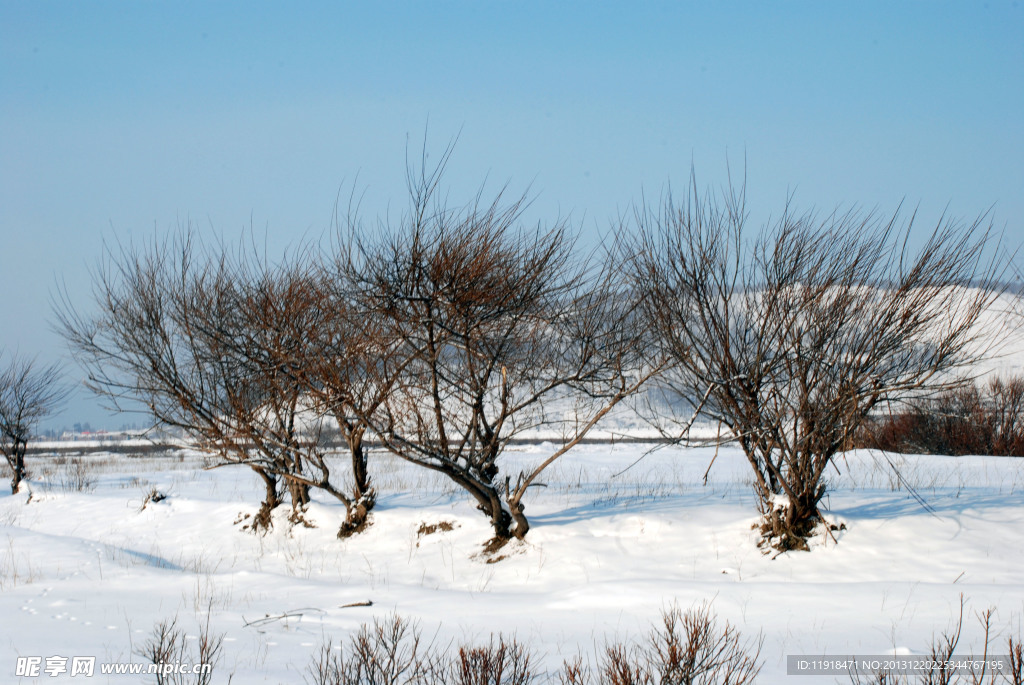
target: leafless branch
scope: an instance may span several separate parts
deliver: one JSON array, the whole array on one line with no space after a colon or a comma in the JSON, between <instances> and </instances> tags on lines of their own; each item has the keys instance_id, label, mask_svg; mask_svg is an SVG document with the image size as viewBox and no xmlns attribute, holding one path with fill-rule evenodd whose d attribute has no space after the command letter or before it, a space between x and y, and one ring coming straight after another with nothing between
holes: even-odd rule
<instances>
[{"instance_id":1,"label":"leafless branch","mask_svg":"<svg viewBox=\"0 0 1024 685\"><path fill-rule=\"evenodd\" d=\"M979 325L983 314L999 295L1003 261L989 257L995 238L984 215L967 224L944 217L916 254L907 247L915 220L851 210L826 214L796 212L788 202L780 217L756 231L748 228L744 188L727 188L722 197L699 193L693 176L689 193L679 205L669 194L659 207L641 207L636 214L639 229L631 269L647 317L661 348L673 363L657 381L664 396L697 407L704 396L702 415L724 426L742 448L755 476L757 494L765 517L764 542L778 549L806 548L806 539L820 521L818 504L826 490L825 471L835 454L849 447L859 426L877 404L962 383L960 372L987 353L999 333Z\"/></svg>"}]
</instances>

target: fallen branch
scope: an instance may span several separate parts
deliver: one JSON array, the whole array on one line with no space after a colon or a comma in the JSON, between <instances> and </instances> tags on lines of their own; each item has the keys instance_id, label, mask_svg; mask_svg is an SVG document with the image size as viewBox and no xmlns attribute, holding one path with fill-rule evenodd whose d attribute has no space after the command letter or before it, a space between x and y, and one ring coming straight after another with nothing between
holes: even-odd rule
<instances>
[{"instance_id":1,"label":"fallen branch","mask_svg":"<svg viewBox=\"0 0 1024 685\"><path fill-rule=\"evenodd\" d=\"M272 616L268 614L263 618L257 619L253 621L246 621L243 616L244 627L263 625L280 620L284 620L295 617L300 618L305 614L302 613L308 611L324 613L320 608L302 608L286 612L279 615Z\"/></svg>"}]
</instances>

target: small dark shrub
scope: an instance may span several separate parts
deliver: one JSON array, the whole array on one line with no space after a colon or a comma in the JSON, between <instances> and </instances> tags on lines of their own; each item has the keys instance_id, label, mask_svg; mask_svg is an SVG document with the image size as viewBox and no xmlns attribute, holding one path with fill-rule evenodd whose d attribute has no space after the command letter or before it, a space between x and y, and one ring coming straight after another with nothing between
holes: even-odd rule
<instances>
[{"instance_id":1,"label":"small dark shrub","mask_svg":"<svg viewBox=\"0 0 1024 685\"><path fill-rule=\"evenodd\" d=\"M1008 640L1008 651L1010 658L1010 672L1005 676L1010 685L1024 685L1024 646L1019 638L1016 642L1011 636Z\"/></svg>"},{"instance_id":2,"label":"small dark shrub","mask_svg":"<svg viewBox=\"0 0 1024 685\"><path fill-rule=\"evenodd\" d=\"M499 634L483 646L462 645L454 654L447 649L437 650L431 645L421 645L421 632L416 624L398 616L392 616L381 620L375 619L372 625L365 624L344 644L337 648L328 639L313 657L307 681L317 685L527 685L536 681L531 652L515 640Z\"/></svg>"},{"instance_id":3,"label":"small dark shrub","mask_svg":"<svg viewBox=\"0 0 1024 685\"><path fill-rule=\"evenodd\" d=\"M164 501L169 496L154 487L145 495L144 499L139 511L145 510L150 503L155 504Z\"/></svg>"},{"instance_id":4,"label":"small dark shrub","mask_svg":"<svg viewBox=\"0 0 1024 685\"><path fill-rule=\"evenodd\" d=\"M606 646L605 654L598 671L598 682L602 685L653 685L653 677L645 656L639 648L629 648L620 644Z\"/></svg>"}]
</instances>

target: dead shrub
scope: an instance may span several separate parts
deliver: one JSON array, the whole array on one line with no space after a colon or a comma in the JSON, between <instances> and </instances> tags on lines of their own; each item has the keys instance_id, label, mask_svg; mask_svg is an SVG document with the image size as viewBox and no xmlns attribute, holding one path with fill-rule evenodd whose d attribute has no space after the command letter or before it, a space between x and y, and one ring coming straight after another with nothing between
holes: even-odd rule
<instances>
[{"instance_id":1,"label":"dead shrub","mask_svg":"<svg viewBox=\"0 0 1024 685\"><path fill-rule=\"evenodd\" d=\"M559 685L584 685L591 681L590 670L583 660L581 656L578 655L570 659L565 660L559 674Z\"/></svg>"},{"instance_id":2,"label":"dead shrub","mask_svg":"<svg viewBox=\"0 0 1024 685\"><path fill-rule=\"evenodd\" d=\"M685 612L674 606L662 612L662 622L641 642L607 645L596 663L587 663L580 655L565 661L558 674L543 674L537 670L534 653L514 637L493 634L486 645L462 645L454 652L422 645L418 626L396 615L365 625L340 648L326 641L312 659L307 680L315 685L415 684L446 685L528 685L541 682L556 682L567 685L744 685L754 682L760 670L761 639L753 643L742 639L738 630L729 624L720 625L707 604Z\"/></svg>"},{"instance_id":3,"label":"dead shrub","mask_svg":"<svg viewBox=\"0 0 1024 685\"><path fill-rule=\"evenodd\" d=\"M645 685L649 683L674 683L690 685L742 684L754 682L760 670L759 657L761 646L760 639L753 645L743 640L738 630L727 622L721 627L707 603L684 612L675 605L663 611L661 625L652 630L643 644L630 646L616 645L609 646L598 671L598 682L602 685Z\"/></svg>"},{"instance_id":4,"label":"dead shrub","mask_svg":"<svg viewBox=\"0 0 1024 685\"><path fill-rule=\"evenodd\" d=\"M514 638L509 639L500 634L495 638L493 634L487 646L463 646L459 648L457 656L450 662L447 682L453 685L527 685L535 680L537 676L533 669L532 654Z\"/></svg>"},{"instance_id":5,"label":"dead shrub","mask_svg":"<svg viewBox=\"0 0 1024 685\"><path fill-rule=\"evenodd\" d=\"M200 625L194 648L190 648L187 634L177 625L177 618L161 621L155 625L150 637L136 653L150 663L162 667L155 672L157 685L208 685L213 682L213 670L219 660L223 643L224 635L212 635L210 631L210 617L208 613L204 621ZM186 665L190 668L194 666L202 666L199 673L189 673L178 672L175 666Z\"/></svg>"},{"instance_id":6,"label":"dead shrub","mask_svg":"<svg viewBox=\"0 0 1024 685\"><path fill-rule=\"evenodd\" d=\"M1012 685L1024 685L1024 646L1019 638L1015 641L1011 636L1008 640L1008 653L1010 658L1009 663L1010 669L1008 674L1003 674L1006 681Z\"/></svg>"},{"instance_id":7,"label":"dead shrub","mask_svg":"<svg viewBox=\"0 0 1024 685\"><path fill-rule=\"evenodd\" d=\"M607 646L598 671L598 684L603 685L651 685L654 681L642 649L617 644Z\"/></svg>"},{"instance_id":8,"label":"dead shrub","mask_svg":"<svg viewBox=\"0 0 1024 685\"><path fill-rule=\"evenodd\" d=\"M146 509L149 504L156 504L167 499L168 495L158 490L157 488L153 487L145 496L139 510L140 512Z\"/></svg>"},{"instance_id":9,"label":"dead shrub","mask_svg":"<svg viewBox=\"0 0 1024 685\"><path fill-rule=\"evenodd\" d=\"M74 456L58 462L60 468L58 472L58 479L61 490L65 492L85 492L95 490L97 478L91 465L85 463L82 457Z\"/></svg>"},{"instance_id":10,"label":"dead shrub","mask_svg":"<svg viewBox=\"0 0 1024 685\"><path fill-rule=\"evenodd\" d=\"M851 684L859 685L1024 685L1024 671L1022 667L1023 650L1020 639L1008 638L1008 661L1002 663L1002 668L993 669L992 664L1001 660L994 657L990 649L992 638L995 608L975 613L983 632L982 652L965 657L956 655L962 632L965 600L961 594L959 618L954 625L934 638L926 660L934 664L930 669L916 673L912 676L888 670L883 670L867 675L851 674Z\"/></svg>"},{"instance_id":11,"label":"dead shrub","mask_svg":"<svg viewBox=\"0 0 1024 685\"><path fill-rule=\"evenodd\" d=\"M372 625L363 624L347 643L336 649L329 640L321 646L308 669L313 685L417 685L432 685L436 680L435 675L440 670L429 646L421 646L421 631L416 623L396 615L374 620Z\"/></svg>"}]
</instances>

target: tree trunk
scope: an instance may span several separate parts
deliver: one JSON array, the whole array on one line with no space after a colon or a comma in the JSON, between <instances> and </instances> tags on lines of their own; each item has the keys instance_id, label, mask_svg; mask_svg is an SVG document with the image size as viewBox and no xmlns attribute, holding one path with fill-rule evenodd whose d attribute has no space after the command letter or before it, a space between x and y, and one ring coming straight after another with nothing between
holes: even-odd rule
<instances>
[{"instance_id":1,"label":"tree trunk","mask_svg":"<svg viewBox=\"0 0 1024 685\"><path fill-rule=\"evenodd\" d=\"M13 472L11 483L12 487L12 495L18 493L21 483L27 476L25 464L25 458L26 444L15 443L13 450L13 459L9 461Z\"/></svg>"},{"instance_id":2,"label":"tree trunk","mask_svg":"<svg viewBox=\"0 0 1024 685\"><path fill-rule=\"evenodd\" d=\"M512 531L513 535L519 540L523 540L531 527L523 511L525 507L520 503L514 505L510 505L513 522L515 526Z\"/></svg>"},{"instance_id":3,"label":"tree trunk","mask_svg":"<svg viewBox=\"0 0 1024 685\"><path fill-rule=\"evenodd\" d=\"M817 525L823 522L818 512L817 503L819 498L811 494L800 494L795 500L790 500L781 505L773 500L762 501L764 516L761 526L762 539L758 546L764 548L770 548L782 552L792 550L809 551L808 539L813 536Z\"/></svg>"},{"instance_id":4,"label":"tree trunk","mask_svg":"<svg viewBox=\"0 0 1024 685\"><path fill-rule=\"evenodd\" d=\"M523 540L530 529L530 524L524 513L525 507L521 502L505 500L503 507L498 492L494 491L494 508L491 517L492 526L495 532L494 542L501 541L499 547L513 539Z\"/></svg>"},{"instance_id":5,"label":"tree trunk","mask_svg":"<svg viewBox=\"0 0 1024 685\"><path fill-rule=\"evenodd\" d=\"M266 489L266 496L249 527L254 533L267 532L272 526L272 512L281 502L280 498L277 491L278 480L276 475L272 474L261 468L253 466L252 469L263 479Z\"/></svg>"},{"instance_id":6,"label":"tree trunk","mask_svg":"<svg viewBox=\"0 0 1024 685\"><path fill-rule=\"evenodd\" d=\"M340 527L337 536L340 540L360 532L366 528L369 524L369 513L375 503L376 494L371 490L356 498L347 506L347 512L345 520Z\"/></svg>"},{"instance_id":7,"label":"tree trunk","mask_svg":"<svg viewBox=\"0 0 1024 685\"><path fill-rule=\"evenodd\" d=\"M307 527L312 527L305 519L304 514L310 502L310 487L307 483L300 482L290 478L286 478L286 483L290 497L292 511L289 518L292 523L301 523Z\"/></svg>"},{"instance_id":8,"label":"tree trunk","mask_svg":"<svg viewBox=\"0 0 1024 685\"><path fill-rule=\"evenodd\" d=\"M363 530L369 523L369 512L373 509L376 499L376 493L370 484L370 478L368 474L366 454L362 443L363 429L359 428L348 432L347 439L350 451L354 481L353 500L347 507L346 519L342 524L338 533L339 538L348 537Z\"/></svg>"},{"instance_id":9,"label":"tree trunk","mask_svg":"<svg viewBox=\"0 0 1024 685\"><path fill-rule=\"evenodd\" d=\"M502 506L503 502L501 495L493 483L484 481L477 477L468 476L462 472L445 471L452 479L470 493L478 503L478 509L490 518L491 523L494 534L494 538L485 545L485 549L490 552L499 549L515 536L513 528L513 517L508 509Z\"/></svg>"},{"instance_id":10,"label":"tree trunk","mask_svg":"<svg viewBox=\"0 0 1024 685\"><path fill-rule=\"evenodd\" d=\"M349 435L349 444L354 482L354 499L358 502L362 500L367 512L372 509L376 499L376 490L372 487L368 469L367 458L362 440L364 432L364 428L360 428Z\"/></svg>"}]
</instances>

